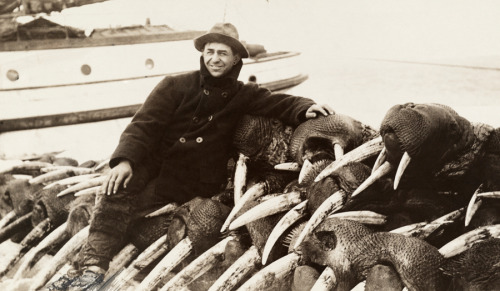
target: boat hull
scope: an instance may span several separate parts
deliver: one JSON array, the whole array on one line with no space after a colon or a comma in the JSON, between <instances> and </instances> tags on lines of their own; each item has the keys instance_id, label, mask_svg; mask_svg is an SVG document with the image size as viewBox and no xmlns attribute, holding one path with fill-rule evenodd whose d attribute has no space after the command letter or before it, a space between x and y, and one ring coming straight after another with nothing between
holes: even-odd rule
<instances>
[{"instance_id":1,"label":"boat hull","mask_svg":"<svg viewBox=\"0 0 500 291\"><path fill-rule=\"evenodd\" d=\"M193 49L192 40L178 40L169 42L145 43L124 45L9 52L0 52L4 56L0 72L0 157L18 157L28 154L65 150L89 152L89 157L95 158L97 152L108 156L115 147L121 133L133 115L156 85L165 77L191 71L199 66L200 53ZM245 82L254 81L274 91L284 90L301 83L308 77L300 72L298 53L282 52L274 54L266 54L258 58L246 59L238 80ZM12 81L7 78L9 70L15 70L19 75L19 79ZM90 74L84 74L83 65L90 66Z\"/></svg>"}]
</instances>

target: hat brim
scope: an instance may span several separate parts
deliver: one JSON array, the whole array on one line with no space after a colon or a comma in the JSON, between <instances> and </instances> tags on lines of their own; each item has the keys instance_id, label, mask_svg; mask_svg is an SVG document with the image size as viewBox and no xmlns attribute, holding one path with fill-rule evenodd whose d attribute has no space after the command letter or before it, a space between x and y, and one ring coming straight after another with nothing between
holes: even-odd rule
<instances>
[{"instance_id":1,"label":"hat brim","mask_svg":"<svg viewBox=\"0 0 500 291\"><path fill-rule=\"evenodd\" d=\"M232 37L223 34L215 33L208 33L194 39L194 43L195 47L198 51L202 52L206 43L216 42L221 43L228 45L234 49L239 54L241 58L248 58L249 56L248 50L246 48L240 41Z\"/></svg>"}]
</instances>

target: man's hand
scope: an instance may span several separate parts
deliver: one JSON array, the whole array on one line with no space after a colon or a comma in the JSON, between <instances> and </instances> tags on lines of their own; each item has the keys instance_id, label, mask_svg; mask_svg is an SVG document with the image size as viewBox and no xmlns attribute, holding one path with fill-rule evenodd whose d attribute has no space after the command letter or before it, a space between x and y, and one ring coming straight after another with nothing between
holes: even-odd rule
<instances>
[{"instance_id":1,"label":"man's hand","mask_svg":"<svg viewBox=\"0 0 500 291\"><path fill-rule=\"evenodd\" d=\"M101 187L100 192L102 194L106 194L108 195L115 194L123 181L123 188L126 188L133 175L131 163L127 160L122 160L119 164L112 168L104 182Z\"/></svg>"},{"instance_id":2,"label":"man's hand","mask_svg":"<svg viewBox=\"0 0 500 291\"><path fill-rule=\"evenodd\" d=\"M328 105L327 104L317 105L319 104L315 104L308 108L308 109L306 112L305 116L307 119L311 119L317 117L319 112L325 116L332 114L335 114L334 110Z\"/></svg>"}]
</instances>

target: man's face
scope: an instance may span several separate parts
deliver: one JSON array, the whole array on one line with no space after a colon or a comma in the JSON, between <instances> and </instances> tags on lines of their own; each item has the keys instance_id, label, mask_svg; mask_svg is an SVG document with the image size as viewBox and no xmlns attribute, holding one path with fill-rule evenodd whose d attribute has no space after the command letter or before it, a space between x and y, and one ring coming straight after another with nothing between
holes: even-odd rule
<instances>
[{"instance_id":1,"label":"man's face","mask_svg":"<svg viewBox=\"0 0 500 291\"><path fill-rule=\"evenodd\" d=\"M224 75L231 70L234 64L238 62L240 58L237 54L233 54L231 47L225 44L221 43L207 43L204 48L203 55L204 62L208 70L213 77L220 77Z\"/></svg>"}]
</instances>

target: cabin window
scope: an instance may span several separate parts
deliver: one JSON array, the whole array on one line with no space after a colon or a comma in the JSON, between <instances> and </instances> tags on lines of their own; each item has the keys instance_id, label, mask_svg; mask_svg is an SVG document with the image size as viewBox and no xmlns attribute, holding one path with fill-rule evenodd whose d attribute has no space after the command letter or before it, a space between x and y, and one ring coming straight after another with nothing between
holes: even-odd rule
<instances>
[{"instance_id":1,"label":"cabin window","mask_svg":"<svg viewBox=\"0 0 500 291\"><path fill-rule=\"evenodd\" d=\"M91 67L89 65L85 64L81 66L81 72L85 75L89 75L91 72Z\"/></svg>"},{"instance_id":2,"label":"cabin window","mask_svg":"<svg viewBox=\"0 0 500 291\"><path fill-rule=\"evenodd\" d=\"M15 81L19 79L19 75L17 71L15 70L8 70L6 76L7 74L7 78L11 81Z\"/></svg>"},{"instance_id":3,"label":"cabin window","mask_svg":"<svg viewBox=\"0 0 500 291\"><path fill-rule=\"evenodd\" d=\"M145 62L145 64L146 68L151 70L152 69L154 68L154 62L153 60L148 58Z\"/></svg>"}]
</instances>

